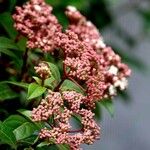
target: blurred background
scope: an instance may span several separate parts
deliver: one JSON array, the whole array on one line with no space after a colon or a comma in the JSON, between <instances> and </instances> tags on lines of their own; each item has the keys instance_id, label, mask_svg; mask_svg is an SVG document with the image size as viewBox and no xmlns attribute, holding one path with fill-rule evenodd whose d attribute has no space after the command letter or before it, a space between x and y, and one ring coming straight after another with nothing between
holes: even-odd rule
<instances>
[{"instance_id":1,"label":"blurred background","mask_svg":"<svg viewBox=\"0 0 150 150\"><path fill-rule=\"evenodd\" d=\"M150 133L149 129L150 123L150 99L149 101L150 93L149 89L150 81L150 15L150 0L47 0L48 3L54 6L54 13L59 19L62 24L66 27L68 23L64 14L62 13L67 5L73 5L77 7L83 14L97 26L101 33L103 37L106 44L112 46L114 50L122 56L123 61L127 63L132 69L132 75L129 82L129 86L128 90L124 93L120 93L120 95L114 99L114 103L115 111L114 116L112 119L105 109L100 107L98 111L101 117L99 121L102 127L102 133L101 140L90 146L83 146L84 149L89 150L124 150L128 149L133 150L150 150ZM0 13L7 11L14 12L14 5L21 5L25 0L0 0ZM2 27L0 30L0 34L3 32Z\"/></svg>"}]
</instances>

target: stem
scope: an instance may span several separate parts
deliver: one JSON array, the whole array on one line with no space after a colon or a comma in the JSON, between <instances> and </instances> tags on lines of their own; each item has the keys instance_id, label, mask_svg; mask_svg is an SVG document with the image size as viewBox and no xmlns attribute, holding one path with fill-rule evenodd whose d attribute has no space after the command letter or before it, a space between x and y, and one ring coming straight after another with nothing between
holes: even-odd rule
<instances>
[{"instance_id":1,"label":"stem","mask_svg":"<svg viewBox=\"0 0 150 150\"><path fill-rule=\"evenodd\" d=\"M26 66L27 68L27 64L28 52L29 49L27 47L23 56L23 63L20 76L21 80L23 80L24 75L27 70Z\"/></svg>"},{"instance_id":2,"label":"stem","mask_svg":"<svg viewBox=\"0 0 150 150\"><path fill-rule=\"evenodd\" d=\"M67 132L71 133L82 132L83 130L83 128L76 130L71 130Z\"/></svg>"},{"instance_id":3,"label":"stem","mask_svg":"<svg viewBox=\"0 0 150 150\"><path fill-rule=\"evenodd\" d=\"M48 122L46 122L52 129L54 126Z\"/></svg>"},{"instance_id":4,"label":"stem","mask_svg":"<svg viewBox=\"0 0 150 150\"><path fill-rule=\"evenodd\" d=\"M22 35L20 34L18 34L15 39L15 43L17 43L20 39Z\"/></svg>"},{"instance_id":5,"label":"stem","mask_svg":"<svg viewBox=\"0 0 150 150\"><path fill-rule=\"evenodd\" d=\"M67 77L66 66L64 62L63 64L64 76Z\"/></svg>"}]
</instances>

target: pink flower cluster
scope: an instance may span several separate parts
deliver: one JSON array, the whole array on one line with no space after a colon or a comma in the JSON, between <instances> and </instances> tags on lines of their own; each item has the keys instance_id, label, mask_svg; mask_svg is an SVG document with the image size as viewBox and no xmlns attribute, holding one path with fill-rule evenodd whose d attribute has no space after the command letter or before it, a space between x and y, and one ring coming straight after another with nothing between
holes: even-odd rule
<instances>
[{"instance_id":1,"label":"pink flower cluster","mask_svg":"<svg viewBox=\"0 0 150 150\"><path fill-rule=\"evenodd\" d=\"M79 61L78 60L78 65L84 63L82 62L87 62L87 58L88 59L90 63L92 62L87 69L88 75L86 82L87 88L87 94L89 95L88 99L90 100L106 98L112 96L116 95L116 88L120 88L118 89L123 90L126 88L127 84L127 80L126 78L131 75L131 71L128 67L128 66L121 62L121 59L119 55L115 54L115 53L111 48L106 46L99 32L95 26L82 15L78 11L77 9L71 6L69 6L68 8L67 6L66 14L70 22L68 29L77 34L79 40L91 46L90 52L91 56L90 56L87 48L85 52L82 52L84 56L88 54L88 58L84 57L86 59ZM77 71L77 73L76 77L80 75L79 74L78 72L82 72L82 70L85 72L85 66L84 69L81 69L76 67ZM67 64L70 68L74 67L75 64L72 65L72 63L70 60L70 64L67 60ZM92 58L92 57L96 58L94 62ZM93 68L97 71L93 73ZM91 72L88 71L90 70Z\"/></svg>"},{"instance_id":2,"label":"pink flower cluster","mask_svg":"<svg viewBox=\"0 0 150 150\"><path fill-rule=\"evenodd\" d=\"M99 139L100 133L100 128L96 123L94 119L94 115L91 111L86 109L80 108L85 98L83 95L74 91L66 91L62 93L49 91L49 92L46 98L42 100L42 101L38 107L33 109L32 113L32 117L33 121L43 121L48 122L50 118L51 120L52 118L53 122L49 127L45 128L40 131L39 136L41 138L49 138L49 140L54 140L56 144L68 144L72 150L79 150L80 145L85 143L87 144L91 144L97 139ZM81 121L82 127L80 130L71 130L71 126L70 121L72 115L78 115L81 117ZM66 105L68 106L63 106Z\"/></svg>"},{"instance_id":3,"label":"pink flower cluster","mask_svg":"<svg viewBox=\"0 0 150 150\"><path fill-rule=\"evenodd\" d=\"M103 48L105 47L105 43L104 45L102 37L100 34L98 30L90 21L86 21L86 18L81 14L80 13L75 7L69 6L68 6L65 13L66 13L67 16L70 22L70 24L68 28L70 30L77 34L80 40L83 41L87 42L89 44L95 49Z\"/></svg>"},{"instance_id":4,"label":"pink flower cluster","mask_svg":"<svg viewBox=\"0 0 150 150\"><path fill-rule=\"evenodd\" d=\"M84 96L74 91L59 91L59 87L55 89L55 92L50 91L46 97L37 108L34 108L32 112L32 119L35 121L43 121L49 123L49 118L54 121L50 123L50 127L43 128L38 137L52 139L58 144L69 144L72 150L78 150L80 145L84 143L91 144L97 139L99 138L100 132L100 127L96 124L92 110L95 106L95 102L107 98L111 98L117 94L117 89L124 90L128 84L127 79L130 75L131 71L126 64L122 63L120 56L104 43L101 35L96 27L89 21L73 6L68 6L65 13L70 23L67 29L63 33L61 25L58 22L56 17L52 13L52 7L48 5L42 0L31 0L21 7L17 7L16 12L13 16L16 29L28 39L28 43L27 44L29 48L38 48L45 52L49 52L57 50L63 51L64 54L63 65L64 78L69 80L73 79L80 87L85 92ZM42 78L46 78L50 76L50 68L42 62L39 66L35 67L36 73ZM82 129L75 131L71 130L70 120L73 115L79 115L81 118Z\"/></svg>"},{"instance_id":5,"label":"pink flower cluster","mask_svg":"<svg viewBox=\"0 0 150 150\"><path fill-rule=\"evenodd\" d=\"M33 49L34 48L39 48L46 52L49 51L53 51L55 47L55 41L53 37L54 37L57 32L61 32L61 28L62 28L58 22L57 18L51 13L52 11L52 7L48 5L43 1L45 0L30 0L30 1L26 3L23 7L16 7L16 12L13 16L13 17L15 21L15 28L24 35L28 38L27 44L29 48Z\"/></svg>"}]
</instances>

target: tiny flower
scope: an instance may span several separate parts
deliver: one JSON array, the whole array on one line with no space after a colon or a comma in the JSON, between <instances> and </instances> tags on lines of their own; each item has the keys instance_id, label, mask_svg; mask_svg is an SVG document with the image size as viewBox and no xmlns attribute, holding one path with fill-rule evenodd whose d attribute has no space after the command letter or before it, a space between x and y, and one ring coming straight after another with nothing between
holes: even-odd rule
<instances>
[{"instance_id":1,"label":"tiny flower","mask_svg":"<svg viewBox=\"0 0 150 150\"><path fill-rule=\"evenodd\" d=\"M114 85L115 87L119 87L121 91L122 90L125 90L128 85L128 82L126 78L122 78L122 79L115 82Z\"/></svg>"},{"instance_id":2,"label":"tiny flower","mask_svg":"<svg viewBox=\"0 0 150 150\"><path fill-rule=\"evenodd\" d=\"M106 45L103 40L104 39L99 39L98 41L97 39L95 46L97 49L101 48L105 48L106 46Z\"/></svg>"},{"instance_id":3,"label":"tiny flower","mask_svg":"<svg viewBox=\"0 0 150 150\"><path fill-rule=\"evenodd\" d=\"M109 95L114 96L117 94L117 91L115 86L111 85L109 87Z\"/></svg>"},{"instance_id":4,"label":"tiny flower","mask_svg":"<svg viewBox=\"0 0 150 150\"><path fill-rule=\"evenodd\" d=\"M67 6L67 10L72 12L76 12L77 11L76 7L72 6Z\"/></svg>"},{"instance_id":5,"label":"tiny flower","mask_svg":"<svg viewBox=\"0 0 150 150\"><path fill-rule=\"evenodd\" d=\"M110 67L108 71L109 73L113 75L117 75L118 71L118 68L113 65L111 66Z\"/></svg>"},{"instance_id":6,"label":"tiny flower","mask_svg":"<svg viewBox=\"0 0 150 150\"><path fill-rule=\"evenodd\" d=\"M42 62L37 65L39 66L34 67L35 71L42 79L46 79L50 77L51 75L51 73L50 68L46 62Z\"/></svg>"},{"instance_id":7,"label":"tiny flower","mask_svg":"<svg viewBox=\"0 0 150 150\"><path fill-rule=\"evenodd\" d=\"M39 11L39 12L43 9L38 5L34 5L35 10Z\"/></svg>"}]
</instances>

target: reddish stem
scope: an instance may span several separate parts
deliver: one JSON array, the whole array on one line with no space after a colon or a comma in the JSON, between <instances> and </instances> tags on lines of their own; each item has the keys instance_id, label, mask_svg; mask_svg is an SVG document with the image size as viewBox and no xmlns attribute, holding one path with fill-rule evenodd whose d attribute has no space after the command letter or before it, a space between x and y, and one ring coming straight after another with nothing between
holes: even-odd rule
<instances>
[{"instance_id":1,"label":"reddish stem","mask_svg":"<svg viewBox=\"0 0 150 150\"><path fill-rule=\"evenodd\" d=\"M22 35L20 34L18 34L15 39L15 43L16 43L20 40Z\"/></svg>"},{"instance_id":2,"label":"reddish stem","mask_svg":"<svg viewBox=\"0 0 150 150\"><path fill-rule=\"evenodd\" d=\"M70 133L82 132L83 131L83 127L82 129L74 130L67 131Z\"/></svg>"}]
</instances>

